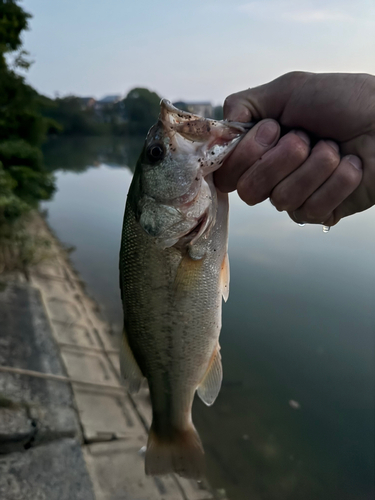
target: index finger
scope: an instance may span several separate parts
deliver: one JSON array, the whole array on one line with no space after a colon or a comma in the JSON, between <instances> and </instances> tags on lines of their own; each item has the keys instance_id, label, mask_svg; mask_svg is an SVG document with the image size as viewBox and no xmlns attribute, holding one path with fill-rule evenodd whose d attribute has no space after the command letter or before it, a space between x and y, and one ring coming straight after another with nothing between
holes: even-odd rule
<instances>
[{"instance_id":1,"label":"index finger","mask_svg":"<svg viewBox=\"0 0 375 500\"><path fill-rule=\"evenodd\" d=\"M248 100L245 96L247 91L243 91L233 94L229 95L224 101L223 112L224 118L230 121L247 122L252 121L253 117L250 109Z\"/></svg>"}]
</instances>

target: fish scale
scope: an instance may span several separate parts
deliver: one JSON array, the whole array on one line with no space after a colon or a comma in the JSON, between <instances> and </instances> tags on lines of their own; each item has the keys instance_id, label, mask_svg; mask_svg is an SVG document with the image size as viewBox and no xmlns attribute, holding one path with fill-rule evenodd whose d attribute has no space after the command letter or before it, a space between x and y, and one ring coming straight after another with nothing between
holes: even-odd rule
<instances>
[{"instance_id":1,"label":"fish scale","mask_svg":"<svg viewBox=\"0 0 375 500\"><path fill-rule=\"evenodd\" d=\"M120 258L120 282L124 313L124 332L121 353L121 370L132 391L138 390L143 379L148 379L153 416L146 453L145 473L153 475L166 474L174 471L183 476L198 478L204 474L203 448L192 422L191 412L195 391L208 406L213 403L220 389L222 376L220 349L218 341L221 327L222 296L228 297L229 272L227 254L228 222L228 196L216 190L213 181L213 173L247 130L240 125L204 119L176 109L167 101L162 101L159 121L148 133L129 191L125 210Z\"/></svg>"}]
</instances>

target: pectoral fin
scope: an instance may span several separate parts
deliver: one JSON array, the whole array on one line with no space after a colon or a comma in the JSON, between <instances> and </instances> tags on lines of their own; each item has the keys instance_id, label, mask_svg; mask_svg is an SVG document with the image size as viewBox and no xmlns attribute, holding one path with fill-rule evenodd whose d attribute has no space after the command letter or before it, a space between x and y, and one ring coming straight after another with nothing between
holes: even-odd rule
<instances>
[{"instance_id":1,"label":"pectoral fin","mask_svg":"<svg viewBox=\"0 0 375 500\"><path fill-rule=\"evenodd\" d=\"M222 292L222 295L225 302L227 301L229 294L229 288L230 274L229 261L228 254L226 253L222 264L220 276L220 284Z\"/></svg>"},{"instance_id":2,"label":"pectoral fin","mask_svg":"<svg viewBox=\"0 0 375 500\"><path fill-rule=\"evenodd\" d=\"M222 365L221 360L220 349L219 344L211 360L210 364L204 377L201 383L198 388L197 392L202 401L207 405L210 406L214 403L220 391L222 380L223 373L222 372Z\"/></svg>"},{"instance_id":3,"label":"pectoral fin","mask_svg":"<svg viewBox=\"0 0 375 500\"><path fill-rule=\"evenodd\" d=\"M174 285L175 297L180 298L187 294L191 293L197 287L197 283L200 278L203 264L203 260L194 260L189 257L189 255L185 255L182 259L178 267L175 278Z\"/></svg>"},{"instance_id":4,"label":"pectoral fin","mask_svg":"<svg viewBox=\"0 0 375 500\"><path fill-rule=\"evenodd\" d=\"M143 378L144 378L140 369L135 359L132 351L128 343L126 335L124 330L122 337L120 345L120 365L121 373L122 377L126 380L128 385L128 389L130 393L135 393L139 391Z\"/></svg>"}]
</instances>

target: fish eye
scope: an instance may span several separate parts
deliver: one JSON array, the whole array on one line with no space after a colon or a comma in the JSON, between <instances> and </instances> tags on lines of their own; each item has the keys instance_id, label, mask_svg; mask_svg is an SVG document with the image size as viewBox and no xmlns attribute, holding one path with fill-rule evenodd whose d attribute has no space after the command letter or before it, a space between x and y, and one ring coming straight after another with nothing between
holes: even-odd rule
<instances>
[{"instance_id":1,"label":"fish eye","mask_svg":"<svg viewBox=\"0 0 375 500\"><path fill-rule=\"evenodd\" d=\"M161 160L164 156L165 153L164 148L162 144L154 144L149 147L149 148L147 152L148 159L152 161L150 162L155 162Z\"/></svg>"}]
</instances>

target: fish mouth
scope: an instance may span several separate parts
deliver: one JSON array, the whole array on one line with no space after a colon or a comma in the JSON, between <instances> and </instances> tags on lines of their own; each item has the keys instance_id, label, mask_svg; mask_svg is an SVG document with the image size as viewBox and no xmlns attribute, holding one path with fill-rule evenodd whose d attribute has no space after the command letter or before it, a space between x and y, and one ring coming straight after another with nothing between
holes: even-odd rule
<instances>
[{"instance_id":1,"label":"fish mouth","mask_svg":"<svg viewBox=\"0 0 375 500\"><path fill-rule=\"evenodd\" d=\"M192 139L205 141L208 135L216 136L220 136L224 141L228 142L236 136L243 134L252 128L256 122L250 122L246 123L223 120L219 121L211 118L207 118L176 108L168 99L162 99L160 103L160 114L159 118L163 124L169 126L169 130L174 130L188 139Z\"/></svg>"},{"instance_id":2,"label":"fish mouth","mask_svg":"<svg viewBox=\"0 0 375 500\"><path fill-rule=\"evenodd\" d=\"M248 123L232 122L224 120L220 121L209 118L205 118L177 108L168 100L162 99L160 106L159 122L163 128L166 135L169 136L171 150L189 151L193 154L196 154L200 161L201 167L205 166L203 176L217 169L220 163L244 135L249 130L254 126L253 122Z\"/></svg>"},{"instance_id":3,"label":"fish mouth","mask_svg":"<svg viewBox=\"0 0 375 500\"><path fill-rule=\"evenodd\" d=\"M202 120L202 117L186 111L181 110L175 107L170 101L166 99L162 99L160 103L160 117L162 121L166 120L167 121L176 123L180 123L184 121L198 120Z\"/></svg>"}]
</instances>

